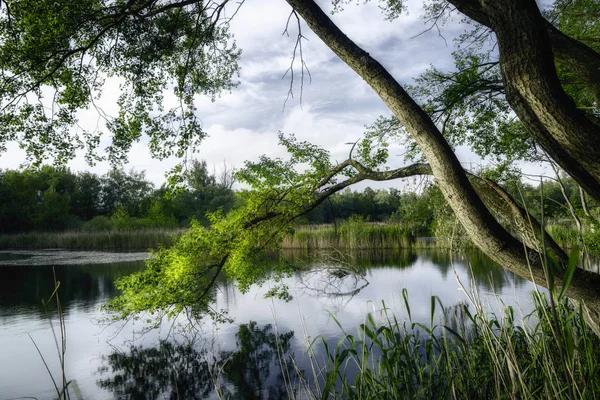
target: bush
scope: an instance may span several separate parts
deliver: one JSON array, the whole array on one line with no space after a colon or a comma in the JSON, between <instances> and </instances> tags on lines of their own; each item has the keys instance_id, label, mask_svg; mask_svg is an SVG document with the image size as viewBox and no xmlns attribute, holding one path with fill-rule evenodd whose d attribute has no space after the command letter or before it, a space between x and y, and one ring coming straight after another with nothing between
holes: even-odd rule
<instances>
[{"instance_id":1,"label":"bush","mask_svg":"<svg viewBox=\"0 0 600 400\"><path fill-rule=\"evenodd\" d=\"M83 223L82 230L85 232L93 232L113 230L114 226L113 222L110 217L104 216L96 216L90 220Z\"/></svg>"}]
</instances>

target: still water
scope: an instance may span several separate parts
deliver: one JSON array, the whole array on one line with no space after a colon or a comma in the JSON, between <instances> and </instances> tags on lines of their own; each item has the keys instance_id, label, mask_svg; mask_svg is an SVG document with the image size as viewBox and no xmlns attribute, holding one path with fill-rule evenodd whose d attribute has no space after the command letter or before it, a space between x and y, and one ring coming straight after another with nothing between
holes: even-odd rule
<instances>
[{"instance_id":1,"label":"still water","mask_svg":"<svg viewBox=\"0 0 600 400\"><path fill-rule=\"evenodd\" d=\"M285 280L294 299L287 301L263 298L270 287L269 282L244 294L237 291L233 283L222 280L216 293L214 309L228 309L233 322L191 321L182 316L175 321L164 321L159 328L146 332L143 319L126 323L106 324L106 316L98 308L117 293L113 285L115 279L143 268L147 253L72 252L50 250L0 252L0 400L29 396L44 399L57 398L51 378L38 351L37 346L55 379L60 382L61 370L53 331L61 341L55 310L45 311L41 301L52 294L56 275L66 328L65 375L70 384L72 398L109 399L217 398L219 393L229 395L233 398L277 399L286 397L286 384L297 381L299 369L310 375L310 366L306 354L308 343L320 335L334 344L341 335L340 324L346 332L353 334L369 313L379 317L384 304L401 319L406 315L402 294L403 287L408 290L413 321L429 321L431 297L436 295L447 308L468 301L464 291L477 290L484 303L494 311L501 302L521 308L525 314L530 310L529 295L534 286L478 253L452 258L446 253L434 251L410 252L372 252L340 257L327 254L286 253L285 258L302 269ZM363 274L331 273L331 265L359 267ZM294 359L296 364L284 378L280 361Z\"/></svg>"}]
</instances>

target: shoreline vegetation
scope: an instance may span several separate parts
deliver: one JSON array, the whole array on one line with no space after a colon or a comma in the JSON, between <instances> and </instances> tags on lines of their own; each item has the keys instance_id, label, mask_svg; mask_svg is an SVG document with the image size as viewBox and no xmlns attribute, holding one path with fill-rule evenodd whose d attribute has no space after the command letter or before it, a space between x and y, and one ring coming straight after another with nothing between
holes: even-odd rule
<instances>
[{"instance_id":1,"label":"shoreline vegetation","mask_svg":"<svg viewBox=\"0 0 600 400\"><path fill-rule=\"evenodd\" d=\"M563 296L545 295L536 291L532 293L533 311L527 315L519 314L512 306L505 306L496 314L487 312L477 294L468 293L469 301L447 309L435 296L431 298L430 324L412 320L407 293L406 288L402 291L407 315L395 315L384 305L378 316L369 315L365 322L358 327L357 333L344 331L340 326L339 341L328 341L323 337L317 337L310 345L312 371L319 371L322 383L316 393L302 380L301 390L308 398L351 399L405 398L470 399L553 399L596 398L600 390L600 368L597 362L600 352L600 340L586 324L581 306L574 306ZM325 348L326 359L316 356L313 348L320 344ZM440 308L444 312L439 321L435 314Z\"/></svg>"},{"instance_id":2,"label":"shoreline vegetation","mask_svg":"<svg viewBox=\"0 0 600 400\"><path fill-rule=\"evenodd\" d=\"M123 251L156 248L160 245L169 245L186 230L182 228L156 228L154 229L124 230L115 230L91 232L77 231L53 232L33 232L4 235L0 235L0 249L40 249L57 248L71 250L110 250Z\"/></svg>"},{"instance_id":3,"label":"shoreline vegetation","mask_svg":"<svg viewBox=\"0 0 600 400\"><path fill-rule=\"evenodd\" d=\"M111 230L90 232L80 231L50 232L34 232L0 235L0 249L33 249L56 248L79 250L134 250L156 248L160 245L170 245L187 229L181 228L156 228L152 229L122 230ZM333 224L313 225L302 225L295 228L282 242L282 249L301 249L305 250L338 248L351 250L358 249L398 249L421 248L435 248L437 241L433 238L427 237L419 238L406 233L398 224L370 223L359 229L342 226L335 228Z\"/></svg>"},{"instance_id":4,"label":"shoreline vegetation","mask_svg":"<svg viewBox=\"0 0 600 400\"><path fill-rule=\"evenodd\" d=\"M399 249L422 248L434 248L438 246L437 240L432 237L416 237L399 224L382 223L356 222L351 221L338 225L330 224L308 225L299 225L285 237L281 245L283 249L300 249L304 250L323 249L331 249L335 248L351 250L358 249Z\"/></svg>"},{"instance_id":5,"label":"shoreline vegetation","mask_svg":"<svg viewBox=\"0 0 600 400\"><path fill-rule=\"evenodd\" d=\"M281 249L298 250L337 249L352 250L379 249L419 249L456 247L469 248L473 245L466 237L461 236L453 239L431 237L425 232L418 237L398 223L371 222L351 220L335 224L320 224L298 225L287 235L281 244ZM163 227L165 228L117 229L94 231L77 230L58 232L34 232L7 234L0 235L0 249L39 249L56 248L72 250L112 250L121 251L155 249L161 245L170 246L187 229L183 228ZM568 248L578 244L578 236L576 231L565 228L550 227L549 232L563 247ZM589 253L597 253L595 248L588 248Z\"/></svg>"}]
</instances>

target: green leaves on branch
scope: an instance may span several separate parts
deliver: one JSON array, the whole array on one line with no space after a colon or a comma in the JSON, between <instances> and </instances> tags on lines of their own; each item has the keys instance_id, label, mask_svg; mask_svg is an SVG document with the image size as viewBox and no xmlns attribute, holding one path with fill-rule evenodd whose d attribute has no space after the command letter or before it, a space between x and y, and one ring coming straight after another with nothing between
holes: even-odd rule
<instances>
[{"instance_id":1,"label":"green leaves on branch","mask_svg":"<svg viewBox=\"0 0 600 400\"><path fill-rule=\"evenodd\" d=\"M268 278L274 276L279 283L267 295L290 299L286 286L278 279L290 272L290 267L284 264L272 268L272 263L264 262L268 251L278 249L281 242L294 225L295 220L315 208L332 194L364 179L384 180L430 172L427 165L410 166L391 171L374 171L352 159L333 165L327 152L318 146L280 135L280 142L289 151L289 160L273 159L263 156L258 163L246 162L246 168L236 173L237 179L251 187L239 192L242 205L225 215L220 212L209 214L210 226L205 227L196 222L171 248L161 248L149 262L147 269L122 279L116 284L123 294L108 304L107 309L117 313L117 318L124 318L144 312L163 314L174 316L185 310L196 316L211 311L212 293L219 274L223 273L228 279L235 280L238 287L242 292L248 290L251 285L264 282Z\"/></svg>"},{"instance_id":2,"label":"green leaves on branch","mask_svg":"<svg viewBox=\"0 0 600 400\"><path fill-rule=\"evenodd\" d=\"M214 100L223 90L229 90L237 84L233 78L238 72L237 62L240 54L228 31L228 20L223 18L224 3L198 1L175 3L164 1L142 1L67 0L58 2L47 0L10 0L0 2L0 145L15 139L26 149L31 161L38 161L49 153L60 163L72 158L76 149L87 148L89 160L100 159L97 151L102 133L93 127L80 127L78 134L74 129L81 116L79 112L94 107L105 121L113 140L107 149L109 159L114 162L125 160L130 146L146 133L150 139L150 149L154 157L184 156L186 151L195 147L204 135L193 102L196 95L204 94ZM118 111L116 115L105 114L100 99L108 77L119 84L117 101Z\"/></svg>"},{"instance_id":3,"label":"green leaves on branch","mask_svg":"<svg viewBox=\"0 0 600 400\"><path fill-rule=\"evenodd\" d=\"M235 174L239 180L250 185L254 189L266 189L273 188L277 190L287 186L296 189L303 187L309 188L318 184L319 180L332 168L329 152L318 146L306 141L298 142L294 136L285 137L281 131L278 135L280 144L284 146L290 155L290 159L286 161L279 158L273 159L261 155L259 163L245 162L245 169Z\"/></svg>"},{"instance_id":4,"label":"green leaves on branch","mask_svg":"<svg viewBox=\"0 0 600 400\"><path fill-rule=\"evenodd\" d=\"M318 176L322 176L326 168L330 167L328 154L322 149L308 143L299 143L293 137L285 138L281 134L280 139L290 152L292 158L288 161L263 157L259 163L247 163L246 168L236 174L238 179L250 185L251 189L239 192L244 205L226 214L219 212L208 214L211 226L207 228L194 221L191 227L171 248L160 249L148 263L145 270L121 279L116 285L124 293L108 304L107 308L123 318L143 312L162 313L172 317L185 310L197 315L211 311L212 291L220 273L224 273L229 279L235 280L239 289L244 292L253 284L263 282L271 271L269 263L263 262L267 251L276 249L293 224L294 219L304 213L314 194L314 186ZM287 292L283 286L272 290L270 294L285 298ZM296 171L301 164L309 164L303 173ZM288 267L282 266L275 273L284 275Z\"/></svg>"},{"instance_id":5,"label":"green leaves on branch","mask_svg":"<svg viewBox=\"0 0 600 400\"><path fill-rule=\"evenodd\" d=\"M452 145L469 145L475 153L482 157L492 156L498 162L509 163L515 160L533 160L537 152L534 141L514 115L505 97L500 74L499 62L493 61L488 53L478 54L468 50L454 52L457 72L443 72L433 67L416 79L416 85L411 89L427 111L441 128L442 132Z\"/></svg>"}]
</instances>

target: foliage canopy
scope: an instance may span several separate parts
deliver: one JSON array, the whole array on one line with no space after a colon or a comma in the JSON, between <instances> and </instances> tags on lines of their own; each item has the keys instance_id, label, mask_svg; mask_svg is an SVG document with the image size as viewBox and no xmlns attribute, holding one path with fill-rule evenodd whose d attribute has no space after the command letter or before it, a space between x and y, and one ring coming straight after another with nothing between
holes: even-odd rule
<instances>
[{"instance_id":1,"label":"foliage canopy","mask_svg":"<svg viewBox=\"0 0 600 400\"><path fill-rule=\"evenodd\" d=\"M105 121L112 138L107 150L108 158L114 162L124 161L131 145L145 133L150 137L150 150L155 157L162 158L172 155L184 156L186 151L195 147L205 135L194 108L194 96L205 93L214 100L220 92L234 87L240 53L228 32L223 5L211 2L193 1L174 3L167 1L134 1L71 0L59 1L9 0L0 2L0 146L16 139L26 150L30 160L38 162L48 154L54 155L60 163L72 158L76 149L86 148L89 161L97 160L102 131L74 130L80 117L79 111L94 107ZM118 115L110 116L96 105L108 77L119 82Z\"/></svg>"}]
</instances>

